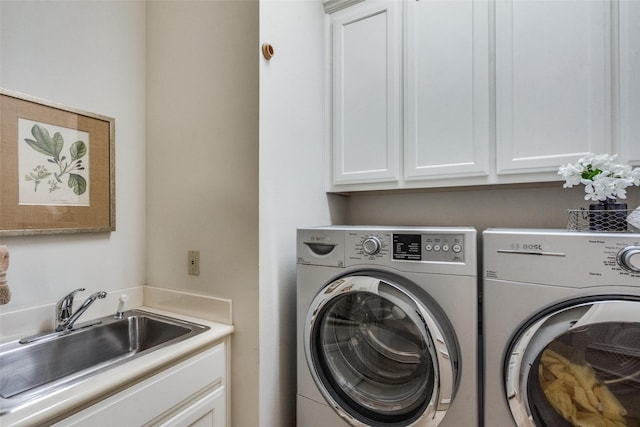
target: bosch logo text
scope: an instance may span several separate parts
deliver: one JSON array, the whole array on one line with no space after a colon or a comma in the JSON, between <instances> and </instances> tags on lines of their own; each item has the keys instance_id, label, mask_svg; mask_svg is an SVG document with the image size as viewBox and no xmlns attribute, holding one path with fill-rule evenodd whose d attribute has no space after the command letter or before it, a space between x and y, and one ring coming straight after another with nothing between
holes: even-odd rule
<instances>
[{"instance_id":1,"label":"bosch logo text","mask_svg":"<svg viewBox=\"0 0 640 427\"><path fill-rule=\"evenodd\" d=\"M524 243L523 245L522 243L522 249L527 250L537 250L539 251L543 249L541 244Z\"/></svg>"}]
</instances>

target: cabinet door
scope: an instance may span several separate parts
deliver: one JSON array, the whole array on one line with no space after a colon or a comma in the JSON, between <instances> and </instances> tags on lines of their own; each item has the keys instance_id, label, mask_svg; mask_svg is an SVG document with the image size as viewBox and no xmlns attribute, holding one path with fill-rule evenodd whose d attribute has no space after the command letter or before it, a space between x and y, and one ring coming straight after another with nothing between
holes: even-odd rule
<instances>
[{"instance_id":1,"label":"cabinet door","mask_svg":"<svg viewBox=\"0 0 640 427\"><path fill-rule=\"evenodd\" d=\"M100 427L110 427L114 425L139 426L177 426L188 425L203 426L207 420L215 420L217 426L226 424L225 411L226 352L225 343L220 343L165 370L89 406L53 425L57 427L83 426ZM183 419L187 424L179 424ZM212 415L206 415L214 409Z\"/></svg>"},{"instance_id":2,"label":"cabinet door","mask_svg":"<svg viewBox=\"0 0 640 427\"><path fill-rule=\"evenodd\" d=\"M406 36L404 156L405 179L440 178L455 176L474 176L487 175L489 171L489 25L488 2L483 0L463 0L459 1L443 0L425 1L409 0L407 4Z\"/></svg>"},{"instance_id":3,"label":"cabinet door","mask_svg":"<svg viewBox=\"0 0 640 427\"><path fill-rule=\"evenodd\" d=\"M206 394L192 402L187 406L161 422L151 424L155 427L221 427L226 425L225 396L225 392L224 388L219 388L214 391Z\"/></svg>"},{"instance_id":4,"label":"cabinet door","mask_svg":"<svg viewBox=\"0 0 640 427\"><path fill-rule=\"evenodd\" d=\"M610 31L610 5L606 0L497 0L496 5L496 66L497 174L551 171L561 164L570 161L587 152L609 152L611 138Z\"/></svg>"},{"instance_id":5,"label":"cabinet door","mask_svg":"<svg viewBox=\"0 0 640 427\"><path fill-rule=\"evenodd\" d=\"M400 1L365 1L331 15L333 44L333 184L392 181L398 180L398 159L400 127L399 75L400 57L399 16Z\"/></svg>"},{"instance_id":6,"label":"cabinet door","mask_svg":"<svg viewBox=\"0 0 640 427\"><path fill-rule=\"evenodd\" d=\"M621 159L640 166L640 2L636 0L621 0L619 4L620 58L620 88L619 93L620 105L619 109L620 117L620 150Z\"/></svg>"}]
</instances>

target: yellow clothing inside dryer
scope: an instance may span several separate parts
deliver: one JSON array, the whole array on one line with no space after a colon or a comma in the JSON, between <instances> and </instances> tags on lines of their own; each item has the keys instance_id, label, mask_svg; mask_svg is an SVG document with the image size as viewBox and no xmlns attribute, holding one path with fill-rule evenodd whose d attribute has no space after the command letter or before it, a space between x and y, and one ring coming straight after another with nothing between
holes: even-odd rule
<instances>
[{"instance_id":1,"label":"yellow clothing inside dryer","mask_svg":"<svg viewBox=\"0 0 640 427\"><path fill-rule=\"evenodd\" d=\"M550 349L546 349L542 354L538 372L541 386L549 403L568 421L575 427L627 427L625 417L628 413L608 387L597 380L594 369L587 364L574 364L565 357Z\"/></svg>"}]
</instances>

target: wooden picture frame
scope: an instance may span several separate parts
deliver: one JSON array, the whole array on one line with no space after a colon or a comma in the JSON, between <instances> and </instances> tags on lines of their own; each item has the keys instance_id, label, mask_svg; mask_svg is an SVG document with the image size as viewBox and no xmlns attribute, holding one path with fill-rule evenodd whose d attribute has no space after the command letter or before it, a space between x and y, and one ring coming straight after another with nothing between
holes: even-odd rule
<instances>
[{"instance_id":1,"label":"wooden picture frame","mask_svg":"<svg viewBox=\"0 0 640 427\"><path fill-rule=\"evenodd\" d=\"M51 234L115 231L115 119L97 114L86 112L20 93L0 88L0 236Z\"/></svg>"}]
</instances>

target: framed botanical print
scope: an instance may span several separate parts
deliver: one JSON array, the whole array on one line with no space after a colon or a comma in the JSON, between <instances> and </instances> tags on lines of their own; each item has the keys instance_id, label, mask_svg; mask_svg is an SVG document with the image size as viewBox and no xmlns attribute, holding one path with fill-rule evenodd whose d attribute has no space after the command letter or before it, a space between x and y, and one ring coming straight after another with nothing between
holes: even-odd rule
<instances>
[{"instance_id":1,"label":"framed botanical print","mask_svg":"<svg viewBox=\"0 0 640 427\"><path fill-rule=\"evenodd\" d=\"M115 231L115 119L83 111L4 89L0 89L0 236Z\"/></svg>"}]
</instances>

